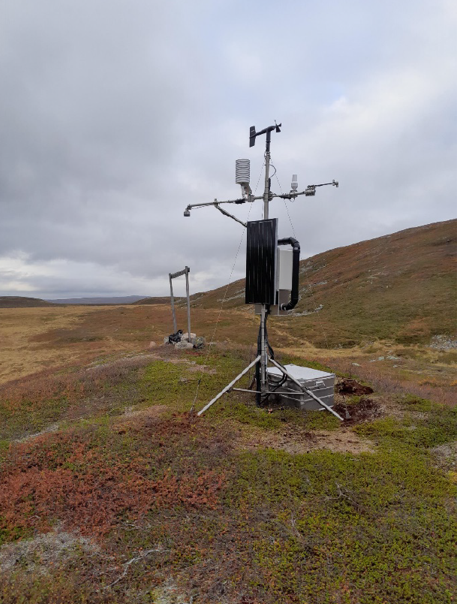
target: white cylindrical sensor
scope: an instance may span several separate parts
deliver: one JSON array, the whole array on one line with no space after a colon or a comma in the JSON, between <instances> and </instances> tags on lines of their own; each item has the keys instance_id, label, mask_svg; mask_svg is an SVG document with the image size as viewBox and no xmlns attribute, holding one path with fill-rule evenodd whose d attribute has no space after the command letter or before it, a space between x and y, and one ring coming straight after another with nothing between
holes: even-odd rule
<instances>
[{"instance_id":1,"label":"white cylindrical sensor","mask_svg":"<svg viewBox=\"0 0 457 604\"><path fill-rule=\"evenodd\" d=\"M250 180L250 159L236 159L236 183L241 185L245 185L249 184Z\"/></svg>"}]
</instances>

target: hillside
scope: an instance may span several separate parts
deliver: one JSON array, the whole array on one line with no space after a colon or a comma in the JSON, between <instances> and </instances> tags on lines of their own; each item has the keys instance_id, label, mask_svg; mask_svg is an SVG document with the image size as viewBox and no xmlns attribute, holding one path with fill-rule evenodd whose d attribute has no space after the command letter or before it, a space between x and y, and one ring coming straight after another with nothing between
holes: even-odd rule
<instances>
[{"instance_id":1,"label":"hillside","mask_svg":"<svg viewBox=\"0 0 457 604\"><path fill-rule=\"evenodd\" d=\"M17 296L0 296L0 308L4 308L39 307L46 307L53 306L53 304L44 300L36 298Z\"/></svg>"},{"instance_id":2,"label":"hillside","mask_svg":"<svg viewBox=\"0 0 457 604\"><path fill-rule=\"evenodd\" d=\"M455 306L457 295L456 260L457 256L457 219L405 230L378 238L331 250L300 261L300 301L290 318L272 319L284 322L296 335L300 335L318 345L351 345L364 340L389 338L405 343L428 341L433 335L455 333L457 328ZM227 292L225 286L207 293L193 295L193 306L203 308L218 308L226 295L225 308L244 307L244 279L230 285Z\"/></svg>"},{"instance_id":3,"label":"hillside","mask_svg":"<svg viewBox=\"0 0 457 604\"><path fill-rule=\"evenodd\" d=\"M163 296L161 297L149 297L138 300L131 304L138 305L145 305L166 304L170 304L170 296ZM186 298L180 297L175 297L174 299L177 304L181 303L186 301Z\"/></svg>"},{"instance_id":4,"label":"hillside","mask_svg":"<svg viewBox=\"0 0 457 604\"><path fill-rule=\"evenodd\" d=\"M80 298L68 298L51 300L49 301L56 304L87 305L119 305L135 303L139 300L144 299L144 296L132 295L127 296L119 296L115 297L111 296L86 297Z\"/></svg>"}]
</instances>

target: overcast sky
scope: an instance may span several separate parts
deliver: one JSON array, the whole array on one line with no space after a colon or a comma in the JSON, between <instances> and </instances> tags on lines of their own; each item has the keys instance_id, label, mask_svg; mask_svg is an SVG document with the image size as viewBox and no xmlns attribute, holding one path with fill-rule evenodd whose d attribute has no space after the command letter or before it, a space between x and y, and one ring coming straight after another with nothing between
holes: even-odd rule
<instances>
[{"instance_id":1,"label":"overcast sky","mask_svg":"<svg viewBox=\"0 0 457 604\"><path fill-rule=\"evenodd\" d=\"M272 160L278 172L272 180L273 192L289 191L292 173L298 174L299 190L316 183L339 180L340 188L322 187L314 198L302 197L293 202L272 201L269 215L279 217L280 236L296 236L302 246L302 258L333 248L411 227L455 218L457 179L457 4L452 0L281 0L166 0L0 0L0 295L20 295L47 298L124 294L167 295L169 273L191 266L191 293L223 285L244 275L244 228L212 208L196 210L189 219L182 216L186 204L237 198L241 194L233 173L237 157L251 159L251 188L262 194L263 138L251 150L248 145L249 126L261 129L277 121L283 123L282 133L272 135ZM262 218L262 202L230 208L243 220ZM177 293L184 293L184 278L177 281Z\"/></svg>"}]
</instances>

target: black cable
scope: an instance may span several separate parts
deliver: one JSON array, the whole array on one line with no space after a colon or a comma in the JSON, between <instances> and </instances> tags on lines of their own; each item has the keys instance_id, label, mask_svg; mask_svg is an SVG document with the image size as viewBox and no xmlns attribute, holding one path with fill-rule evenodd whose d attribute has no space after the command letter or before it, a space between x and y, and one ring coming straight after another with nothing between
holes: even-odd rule
<instances>
[{"instance_id":1,"label":"black cable","mask_svg":"<svg viewBox=\"0 0 457 604\"><path fill-rule=\"evenodd\" d=\"M267 394L262 397L261 390L261 381L260 370L261 364L259 360L256 366L256 406L263 406L268 399L271 393ZM268 340L267 321L268 316L270 313L270 306L266 305L266 311L264 329L264 335L271 359L275 359L274 351ZM287 378L284 374L283 374L279 382L272 387L272 392L274 392L284 384ZM257 354L262 355L261 340L262 322L259 328ZM270 386L268 388L270 391Z\"/></svg>"},{"instance_id":2,"label":"black cable","mask_svg":"<svg viewBox=\"0 0 457 604\"><path fill-rule=\"evenodd\" d=\"M261 376L260 371L261 361L258 361L255 367L256 394L256 405L260 407L261 405L261 395L260 391L261 385ZM257 356L262 355L261 340L261 324L260 324L257 343Z\"/></svg>"},{"instance_id":3,"label":"black cable","mask_svg":"<svg viewBox=\"0 0 457 604\"><path fill-rule=\"evenodd\" d=\"M270 313L270 307L268 304L267 309L267 313L265 319L265 327L264 325L265 338L268 349L270 353L270 356L274 361L275 357L274 352L270 344L268 339L267 324L267 318Z\"/></svg>"}]
</instances>

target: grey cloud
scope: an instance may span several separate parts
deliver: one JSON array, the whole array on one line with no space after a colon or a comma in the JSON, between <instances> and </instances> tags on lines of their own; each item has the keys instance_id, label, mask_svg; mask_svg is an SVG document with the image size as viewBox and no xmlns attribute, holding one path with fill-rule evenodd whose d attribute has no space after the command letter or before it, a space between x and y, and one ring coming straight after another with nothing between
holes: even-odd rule
<instances>
[{"instance_id":1,"label":"grey cloud","mask_svg":"<svg viewBox=\"0 0 457 604\"><path fill-rule=\"evenodd\" d=\"M276 119L283 122L283 133L274 136L272 152L280 185L274 176L273 189L289 190L291 173L298 173L301 185L340 179L341 189L321 190L315 198L297 200L293 205L274 200L270 210L280 218L280 231L287 236L293 228L306 255L416 225L453 217L456 105L452 28L456 16L448 2L407 2L341 3L330 0L315 4L287 0L283 3L206 1L157 3L98 0L91 2L6 0L0 9L0 76L4 93L0 97L0 257L23 251L32 265L48 267L56 259L68 261L73 276L33 277L33 287L57 293L88 294L99 281L100 292L132 293L130 288L148 281L166 294L166 274L188 263L206 288L227 282L241 238L241 228L212 209L195 211L189 220L181 215L186 204L239 196L234 181L234 162L237 157L252 158L251 183L254 188L262 168L262 140L251 151L246 143L249 125L264 127ZM242 218L261 218L261 204L235 208ZM244 249L241 245L235 276L242 276ZM83 271L91 263L92 281Z\"/></svg>"}]
</instances>

